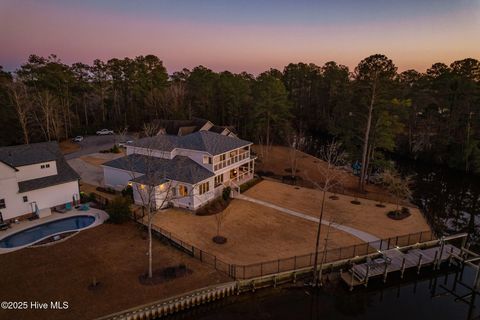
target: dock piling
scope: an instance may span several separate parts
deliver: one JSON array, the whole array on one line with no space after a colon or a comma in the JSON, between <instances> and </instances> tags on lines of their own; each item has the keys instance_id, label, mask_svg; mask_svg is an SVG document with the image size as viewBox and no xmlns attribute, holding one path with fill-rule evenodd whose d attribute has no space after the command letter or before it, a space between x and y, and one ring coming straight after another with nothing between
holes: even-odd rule
<instances>
[{"instance_id":1,"label":"dock piling","mask_svg":"<svg viewBox=\"0 0 480 320\"><path fill-rule=\"evenodd\" d=\"M401 272L401 279L403 279L405 268L405 264L406 260L404 257L402 261Z\"/></svg>"},{"instance_id":2,"label":"dock piling","mask_svg":"<svg viewBox=\"0 0 480 320\"><path fill-rule=\"evenodd\" d=\"M419 258L417 268L417 275L420 274L421 265L423 254L419 254Z\"/></svg>"},{"instance_id":3,"label":"dock piling","mask_svg":"<svg viewBox=\"0 0 480 320\"><path fill-rule=\"evenodd\" d=\"M388 265L389 264L385 263L384 272L383 282L386 283L388 272Z\"/></svg>"}]
</instances>

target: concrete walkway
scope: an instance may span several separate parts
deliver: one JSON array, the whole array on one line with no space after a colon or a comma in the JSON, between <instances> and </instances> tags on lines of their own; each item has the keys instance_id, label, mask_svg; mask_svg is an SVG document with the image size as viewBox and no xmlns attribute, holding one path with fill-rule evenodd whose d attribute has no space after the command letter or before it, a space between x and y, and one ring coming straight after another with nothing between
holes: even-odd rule
<instances>
[{"instance_id":1,"label":"concrete walkway","mask_svg":"<svg viewBox=\"0 0 480 320\"><path fill-rule=\"evenodd\" d=\"M318 218L302 213L278 206L274 204L243 195L244 194L237 194L233 197L235 198L247 201L269 207L287 214L317 223L319 222L319 218ZM350 227L343 225L332 223L330 227L340 230L360 239L365 242L370 242L379 241L379 238L369 233ZM330 225L330 222L322 218L322 224L326 225Z\"/></svg>"}]
</instances>

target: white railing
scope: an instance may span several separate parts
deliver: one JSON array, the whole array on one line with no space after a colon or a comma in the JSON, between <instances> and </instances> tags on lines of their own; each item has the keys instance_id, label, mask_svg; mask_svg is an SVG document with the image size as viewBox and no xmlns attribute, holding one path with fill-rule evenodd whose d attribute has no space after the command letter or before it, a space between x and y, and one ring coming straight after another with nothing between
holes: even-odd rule
<instances>
[{"instance_id":1,"label":"white railing","mask_svg":"<svg viewBox=\"0 0 480 320\"><path fill-rule=\"evenodd\" d=\"M246 159L249 158L250 153L247 150L246 152L240 153L232 157L214 164L214 171L220 170L233 164Z\"/></svg>"}]
</instances>

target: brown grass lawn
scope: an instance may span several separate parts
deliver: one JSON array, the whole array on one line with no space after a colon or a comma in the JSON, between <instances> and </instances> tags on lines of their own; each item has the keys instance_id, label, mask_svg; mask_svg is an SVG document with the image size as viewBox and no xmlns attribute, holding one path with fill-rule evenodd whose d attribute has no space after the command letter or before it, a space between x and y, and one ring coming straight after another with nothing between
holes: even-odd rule
<instances>
[{"instance_id":1,"label":"brown grass lawn","mask_svg":"<svg viewBox=\"0 0 480 320\"><path fill-rule=\"evenodd\" d=\"M68 154L79 150L80 149L80 145L69 140L65 140L59 143L60 149L61 150L63 154Z\"/></svg>"},{"instance_id":2,"label":"brown grass lawn","mask_svg":"<svg viewBox=\"0 0 480 320\"><path fill-rule=\"evenodd\" d=\"M177 237L213 255L227 263L242 265L291 257L310 253L314 251L317 224L300 218L290 216L282 212L246 201L234 199L227 209L228 211L220 233L228 239L227 244L219 245L212 241L212 237L216 235L216 221L214 216L198 216L186 211L175 209L169 209L157 214L154 221L155 224L169 231ZM348 246L362 241L341 231L331 229L331 240L328 245L329 248ZM323 226L322 233L326 234L327 227Z\"/></svg>"},{"instance_id":3,"label":"brown grass lawn","mask_svg":"<svg viewBox=\"0 0 480 320\"><path fill-rule=\"evenodd\" d=\"M267 158L261 158L260 146L254 144L253 149L259 156L259 160L255 165L256 171L270 171L277 175L289 175L290 173L284 170L291 168L289 152L291 151L288 147L280 146L273 146L271 147ZM385 190L378 186L370 184L366 186L366 193L362 194L358 193L358 184L359 178L346 171L342 175L342 193L364 197L376 200L381 199L388 202L393 202L392 198ZM325 162L313 156L302 152L298 152L297 163L298 161L297 175L301 177L305 183L310 184L309 180L321 182L323 178L320 174L319 168L326 166Z\"/></svg>"},{"instance_id":4,"label":"brown grass lawn","mask_svg":"<svg viewBox=\"0 0 480 320\"><path fill-rule=\"evenodd\" d=\"M364 199L360 199L361 205L355 205L350 203L354 198L344 195L338 195L339 200L332 200L327 198L326 203L324 218L329 221L335 220L337 223L353 227L372 234L380 238L385 238L412 233L430 230L429 227L419 209L410 207L411 216L403 220L396 221L391 219L386 216L387 212L395 209L395 205L391 204L386 204L386 208L379 208L374 205L378 202ZM304 188L300 188L281 183L264 180L252 188L245 192L245 195L275 204L295 211L319 217L321 192L314 189Z\"/></svg>"},{"instance_id":5,"label":"brown grass lawn","mask_svg":"<svg viewBox=\"0 0 480 320\"><path fill-rule=\"evenodd\" d=\"M153 242L154 258L154 268L162 268L183 263L194 272L190 275L161 284L152 286L146 286L139 283L138 276L147 270L147 241L135 223L120 225L105 224L82 232L64 242L48 247L25 249L0 256L0 263L2 274L0 278L0 297L2 301L69 301L69 311L8 311L0 309L0 319L90 319L136 306L194 289L227 281L229 278L197 260L157 240ZM101 284L99 288L93 291L88 289L94 275Z\"/></svg>"}]
</instances>

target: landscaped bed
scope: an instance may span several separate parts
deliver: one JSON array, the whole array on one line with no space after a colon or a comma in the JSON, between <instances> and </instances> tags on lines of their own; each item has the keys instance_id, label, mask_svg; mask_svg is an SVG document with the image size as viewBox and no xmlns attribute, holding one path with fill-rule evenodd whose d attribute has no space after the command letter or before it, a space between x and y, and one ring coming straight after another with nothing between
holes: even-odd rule
<instances>
[{"instance_id":1,"label":"landscaped bed","mask_svg":"<svg viewBox=\"0 0 480 320\"><path fill-rule=\"evenodd\" d=\"M38 301L42 302L59 301L67 301L69 306L68 310L10 310L0 309L0 319L90 319L213 284L228 281L228 277L218 272L211 267L157 240L153 240L153 270L160 270L182 264L193 272L153 285L142 285L138 279L148 268L147 241L137 224L130 222L122 225L105 224L82 232L66 241L58 243L53 246L25 249L10 253L0 255L0 263L3 273L8 276L0 277L1 296L4 300L15 301Z\"/></svg>"}]
</instances>

